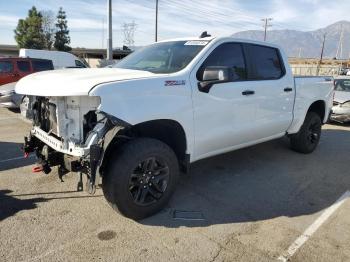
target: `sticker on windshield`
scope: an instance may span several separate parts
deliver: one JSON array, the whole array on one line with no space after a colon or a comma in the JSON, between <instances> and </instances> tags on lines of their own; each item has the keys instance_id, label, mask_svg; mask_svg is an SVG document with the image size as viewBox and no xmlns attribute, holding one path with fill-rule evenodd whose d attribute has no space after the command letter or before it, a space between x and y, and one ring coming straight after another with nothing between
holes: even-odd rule
<instances>
[{"instance_id":1,"label":"sticker on windshield","mask_svg":"<svg viewBox=\"0 0 350 262\"><path fill-rule=\"evenodd\" d=\"M200 46L204 46L208 44L208 41L187 41L184 45Z\"/></svg>"}]
</instances>

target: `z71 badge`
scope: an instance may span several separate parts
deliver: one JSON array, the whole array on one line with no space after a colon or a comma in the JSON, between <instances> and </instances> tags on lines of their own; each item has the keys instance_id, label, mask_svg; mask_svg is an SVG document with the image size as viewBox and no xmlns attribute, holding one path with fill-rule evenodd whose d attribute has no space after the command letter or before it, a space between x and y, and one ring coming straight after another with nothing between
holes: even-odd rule
<instances>
[{"instance_id":1,"label":"z71 badge","mask_svg":"<svg viewBox=\"0 0 350 262\"><path fill-rule=\"evenodd\" d=\"M174 86L185 85L186 81L184 80L166 80L165 82L165 86Z\"/></svg>"}]
</instances>

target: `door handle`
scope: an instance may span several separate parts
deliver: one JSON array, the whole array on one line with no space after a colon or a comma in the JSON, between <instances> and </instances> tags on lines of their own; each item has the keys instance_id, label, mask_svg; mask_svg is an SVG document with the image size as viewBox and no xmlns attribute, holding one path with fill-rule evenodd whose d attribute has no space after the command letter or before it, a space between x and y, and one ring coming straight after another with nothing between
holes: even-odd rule
<instances>
[{"instance_id":1,"label":"door handle","mask_svg":"<svg viewBox=\"0 0 350 262\"><path fill-rule=\"evenodd\" d=\"M256 94L255 93L255 91L250 90L246 90L242 92L242 95L247 95L245 96L250 95Z\"/></svg>"},{"instance_id":2,"label":"door handle","mask_svg":"<svg viewBox=\"0 0 350 262\"><path fill-rule=\"evenodd\" d=\"M285 89L284 87L284 92L290 92L294 90L290 87L286 87Z\"/></svg>"}]
</instances>

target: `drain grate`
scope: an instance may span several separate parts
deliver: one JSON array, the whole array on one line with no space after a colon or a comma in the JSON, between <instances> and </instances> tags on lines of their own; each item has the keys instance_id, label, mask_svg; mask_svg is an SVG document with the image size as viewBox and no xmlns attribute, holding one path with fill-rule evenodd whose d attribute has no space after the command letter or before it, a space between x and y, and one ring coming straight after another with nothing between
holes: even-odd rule
<instances>
[{"instance_id":1,"label":"drain grate","mask_svg":"<svg viewBox=\"0 0 350 262\"><path fill-rule=\"evenodd\" d=\"M173 219L180 220L191 220L198 221L205 220L203 213L199 211L186 211L174 210L173 213Z\"/></svg>"}]
</instances>

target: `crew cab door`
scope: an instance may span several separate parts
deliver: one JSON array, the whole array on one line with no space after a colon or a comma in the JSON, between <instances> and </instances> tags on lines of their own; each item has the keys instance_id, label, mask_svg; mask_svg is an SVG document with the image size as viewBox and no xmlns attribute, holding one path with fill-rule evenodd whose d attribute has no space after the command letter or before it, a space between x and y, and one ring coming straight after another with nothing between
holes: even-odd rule
<instances>
[{"instance_id":1,"label":"crew cab door","mask_svg":"<svg viewBox=\"0 0 350 262\"><path fill-rule=\"evenodd\" d=\"M255 86L255 92L254 96L257 104L257 109L255 118L256 132L255 139L263 139L280 135L286 132L293 119L293 109L295 93L294 80L290 69L285 67L287 61L283 61L283 57L279 50L273 47L254 44L243 44L248 63L251 70L249 78L250 83Z\"/></svg>"},{"instance_id":2,"label":"crew cab door","mask_svg":"<svg viewBox=\"0 0 350 262\"><path fill-rule=\"evenodd\" d=\"M227 151L232 147L246 143L255 139L253 130L255 115L257 104L256 98L252 95L255 91L255 86L250 83L247 79L247 67L242 44L238 43L224 43L213 46L192 71L190 77L193 93L194 122L195 138L195 148L194 159L199 159L222 152ZM224 83L214 84L211 88L208 93L201 92L198 87L198 83L202 81L203 72L207 67L223 66L231 68L232 77L232 81Z\"/></svg>"},{"instance_id":3,"label":"crew cab door","mask_svg":"<svg viewBox=\"0 0 350 262\"><path fill-rule=\"evenodd\" d=\"M13 79L15 78L14 71L14 66L12 61L10 60L1 60L0 63L0 85L8 84L9 83L17 81Z\"/></svg>"}]
</instances>

